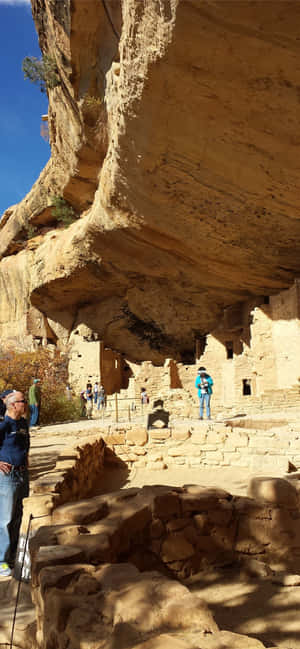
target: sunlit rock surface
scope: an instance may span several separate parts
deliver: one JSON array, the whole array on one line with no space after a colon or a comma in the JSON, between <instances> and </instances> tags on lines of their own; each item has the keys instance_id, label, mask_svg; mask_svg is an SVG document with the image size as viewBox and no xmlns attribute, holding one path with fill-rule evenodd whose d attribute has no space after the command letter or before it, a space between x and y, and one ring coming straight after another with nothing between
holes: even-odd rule
<instances>
[{"instance_id":1,"label":"sunlit rock surface","mask_svg":"<svg viewBox=\"0 0 300 649\"><path fill-rule=\"evenodd\" d=\"M98 333L106 344L138 360L149 358L158 363L166 356L182 358L193 351L195 338L213 329L225 307L254 295L268 295L290 285L300 270L299 161L300 42L299 37L300 8L298 0L260 2L243 0L212 2L208 0L143 0L128 0L56 2L33 0L33 13L43 51L56 59L61 84L49 92L49 124L52 158L27 197L20 204L9 209L2 218L0 244L0 286L17 284L23 311L16 315L13 294L8 296L1 311L0 334L5 338L11 320L20 333L26 333L24 316L31 303L67 335L81 323ZM81 217L66 229L56 221L50 208L52 195L63 195ZM28 223L37 227L37 236L28 240ZM20 254L27 271L17 277Z\"/></svg>"}]
</instances>

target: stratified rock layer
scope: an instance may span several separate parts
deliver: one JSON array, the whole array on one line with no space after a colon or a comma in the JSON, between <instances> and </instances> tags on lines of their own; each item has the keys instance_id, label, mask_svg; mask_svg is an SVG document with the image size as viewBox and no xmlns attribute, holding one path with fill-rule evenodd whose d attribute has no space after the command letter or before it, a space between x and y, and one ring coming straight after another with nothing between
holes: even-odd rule
<instances>
[{"instance_id":1,"label":"stratified rock layer","mask_svg":"<svg viewBox=\"0 0 300 649\"><path fill-rule=\"evenodd\" d=\"M74 0L72 6L48 0L33 0L33 12L43 50L56 58L62 85L50 91L49 123L52 152L52 160L22 204L9 210L2 221L0 252L4 256L24 248L28 271L19 292L47 317L62 326L67 335L81 323L98 333L106 344L136 359L150 358L157 363L166 355L179 358L193 351L195 337L212 330L225 307L253 295L267 295L290 285L300 269L299 172L299 34L300 8L298 0L260 2L239 0L216 3L204 0L121 1L105 2ZM65 230L51 231L55 224L50 206L52 193L62 193L83 217ZM27 243L23 230L28 220L39 227L42 236ZM1 319L3 326L14 318L12 299Z\"/></svg>"}]
</instances>

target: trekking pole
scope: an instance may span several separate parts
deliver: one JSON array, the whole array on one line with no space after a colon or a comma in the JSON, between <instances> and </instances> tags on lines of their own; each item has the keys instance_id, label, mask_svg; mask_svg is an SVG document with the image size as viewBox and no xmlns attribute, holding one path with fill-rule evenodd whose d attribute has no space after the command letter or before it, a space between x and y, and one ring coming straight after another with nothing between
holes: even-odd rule
<instances>
[{"instance_id":1,"label":"trekking pole","mask_svg":"<svg viewBox=\"0 0 300 649\"><path fill-rule=\"evenodd\" d=\"M20 577L18 585L16 600L13 619L11 634L10 643L10 649L14 648L13 647L13 643L14 633L16 618L17 611L19 599L22 580L22 575L24 567L25 554L26 552L28 541L31 524L32 518L33 520L33 516L34 515L30 514L27 530L25 543L23 552L23 556L21 566L21 570Z\"/></svg>"},{"instance_id":2,"label":"trekking pole","mask_svg":"<svg viewBox=\"0 0 300 649\"><path fill-rule=\"evenodd\" d=\"M118 406L117 393L115 393L115 420L117 424L118 422Z\"/></svg>"}]
</instances>

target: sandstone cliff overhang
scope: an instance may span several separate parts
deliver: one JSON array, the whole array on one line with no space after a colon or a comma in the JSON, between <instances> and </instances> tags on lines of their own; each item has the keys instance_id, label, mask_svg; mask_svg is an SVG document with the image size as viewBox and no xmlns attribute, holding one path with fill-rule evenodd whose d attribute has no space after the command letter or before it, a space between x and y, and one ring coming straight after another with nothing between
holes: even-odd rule
<instances>
[{"instance_id":1,"label":"sandstone cliff overhang","mask_svg":"<svg viewBox=\"0 0 300 649\"><path fill-rule=\"evenodd\" d=\"M0 252L3 256L19 252L17 243L27 221L50 230L28 246L29 286L30 301L48 316L72 329L82 322L99 334L105 343L137 359L149 358L159 362L164 355L179 357L194 350L194 339L214 328L225 307L253 296L268 295L289 286L300 271L299 157L300 45L299 35L300 9L299 1L213 0L69 0L63 1L33 0L33 12L42 49L56 59L62 84L49 92L49 127L53 158L28 196L2 219ZM65 230L55 228L50 207L52 194L63 194L83 217Z\"/></svg>"}]
</instances>

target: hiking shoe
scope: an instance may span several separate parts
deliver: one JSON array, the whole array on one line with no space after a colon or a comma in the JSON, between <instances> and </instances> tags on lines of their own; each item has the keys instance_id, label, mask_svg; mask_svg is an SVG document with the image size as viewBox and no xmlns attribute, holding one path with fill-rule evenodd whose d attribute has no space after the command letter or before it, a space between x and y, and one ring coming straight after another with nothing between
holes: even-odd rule
<instances>
[{"instance_id":1,"label":"hiking shoe","mask_svg":"<svg viewBox=\"0 0 300 649\"><path fill-rule=\"evenodd\" d=\"M0 564L0 577L7 577L11 576L12 573L10 568L8 564L4 562Z\"/></svg>"}]
</instances>

